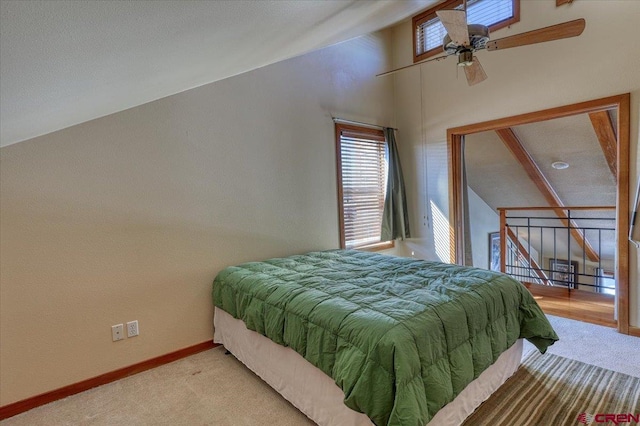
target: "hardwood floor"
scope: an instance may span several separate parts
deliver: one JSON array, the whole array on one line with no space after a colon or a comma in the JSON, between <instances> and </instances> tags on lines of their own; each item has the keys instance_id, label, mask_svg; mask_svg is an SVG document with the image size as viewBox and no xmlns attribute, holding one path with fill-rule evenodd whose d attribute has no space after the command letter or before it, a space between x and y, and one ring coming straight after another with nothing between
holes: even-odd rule
<instances>
[{"instance_id":1,"label":"hardwood floor","mask_svg":"<svg viewBox=\"0 0 640 426\"><path fill-rule=\"evenodd\" d=\"M605 326L616 327L617 323L614 317L615 301L613 296L592 293L578 290L570 291L561 288L544 286L532 284L525 284L536 300L544 312L553 315Z\"/></svg>"}]
</instances>

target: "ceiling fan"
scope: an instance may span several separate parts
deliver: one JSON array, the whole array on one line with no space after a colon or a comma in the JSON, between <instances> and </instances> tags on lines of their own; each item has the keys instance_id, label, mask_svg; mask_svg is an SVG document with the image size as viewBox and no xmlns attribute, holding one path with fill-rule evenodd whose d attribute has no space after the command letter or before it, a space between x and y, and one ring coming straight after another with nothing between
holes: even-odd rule
<instances>
[{"instance_id":1,"label":"ceiling fan","mask_svg":"<svg viewBox=\"0 0 640 426\"><path fill-rule=\"evenodd\" d=\"M467 25L466 0L462 9L440 10L435 12L447 31L443 41L444 55L419 62L377 75L379 76L388 75L407 68L432 61L438 61L453 55L458 56L458 66L463 68L469 85L474 85L485 80L487 76L474 52L484 49L491 51L498 50L578 36L582 33L585 27L585 19L579 19L495 40L489 40L489 28L483 25L475 24Z\"/></svg>"}]
</instances>

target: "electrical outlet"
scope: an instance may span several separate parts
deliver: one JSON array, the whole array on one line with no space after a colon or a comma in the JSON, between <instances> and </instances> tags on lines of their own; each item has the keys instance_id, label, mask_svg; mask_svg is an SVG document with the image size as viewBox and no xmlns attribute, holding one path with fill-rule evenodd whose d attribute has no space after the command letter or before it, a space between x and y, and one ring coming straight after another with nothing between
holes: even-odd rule
<instances>
[{"instance_id":1,"label":"electrical outlet","mask_svg":"<svg viewBox=\"0 0 640 426\"><path fill-rule=\"evenodd\" d=\"M115 341L123 340L124 338L123 324L117 324L119 325L114 325L110 328L112 328L112 339L115 343Z\"/></svg>"},{"instance_id":2,"label":"electrical outlet","mask_svg":"<svg viewBox=\"0 0 640 426\"><path fill-rule=\"evenodd\" d=\"M135 320L133 321L127 322L127 336L129 337L133 337L138 335L139 333L138 322L139 321Z\"/></svg>"}]
</instances>

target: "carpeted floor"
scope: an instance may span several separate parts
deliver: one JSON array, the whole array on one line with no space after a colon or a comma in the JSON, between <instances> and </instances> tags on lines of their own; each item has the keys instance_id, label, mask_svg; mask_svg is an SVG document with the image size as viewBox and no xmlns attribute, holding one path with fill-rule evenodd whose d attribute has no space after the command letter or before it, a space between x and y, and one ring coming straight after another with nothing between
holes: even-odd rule
<instances>
[{"instance_id":1,"label":"carpeted floor","mask_svg":"<svg viewBox=\"0 0 640 426\"><path fill-rule=\"evenodd\" d=\"M202 425L229 426L280 425L284 426L313 425L311 421L231 355L225 355L224 347L218 347L141 373L31 410L0 422L1 426L74 426L78 425L123 426L197 426Z\"/></svg>"},{"instance_id":2,"label":"carpeted floor","mask_svg":"<svg viewBox=\"0 0 640 426\"><path fill-rule=\"evenodd\" d=\"M547 315L548 319L558 335L561 339L548 349L548 353L562 356L633 376L640 377L640 338L621 334L613 328L596 325L559 317ZM533 345L525 341L525 352L536 350Z\"/></svg>"},{"instance_id":3,"label":"carpeted floor","mask_svg":"<svg viewBox=\"0 0 640 426\"><path fill-rule=\"evenodd\" d=\"M233 357L224 355L224 349L220 347L49 404L0 422L1 426L76 425L212 425L219 426L269 424L282 426L291 425L313 425L308 419ZM577 365L584 370L586 363L640 378L640 364L637 357L640 352L640 339L618 334L612 329L556 317L549 317L561 340L549 349L550 353L581 361ZM504 424L533 425L559 425L563 423L531 423L526 416L521 421ZM542 397L549 394L544 383L530 395ZM533 374L541 369L528 364L526 374ZM536 361L529 352L534 346L527 346L527 363ZM501 416L502 420L494 420L490 423L470 423L474 425L499 423L507 417ZM561 363L557 371L565 371L566 365ZM584 411L599 409L584 405ZM505 414L503 410L490 409L489 411ZM570 425L579 424L576 419L571 419ZM568 375L574 377L578 373L572 372ZM528 377L518 381L530 381ZM636 381L632 386L639 387Z\"/></svg>"}]
</instances>

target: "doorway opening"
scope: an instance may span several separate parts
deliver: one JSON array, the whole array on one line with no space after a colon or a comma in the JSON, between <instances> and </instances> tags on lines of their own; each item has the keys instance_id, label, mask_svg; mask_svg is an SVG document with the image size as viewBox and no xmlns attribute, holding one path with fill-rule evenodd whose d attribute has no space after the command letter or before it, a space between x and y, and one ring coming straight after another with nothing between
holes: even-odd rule
<instances>
[{"instance_id":1,"label":"doorway opening","mask_svg":"<svg viewBox=\"0 0 640 426\"><path fill-rule=\"evenodd\" d=\"M450 219L452 234L452 260L457 263L496 269L509 273L528 287L546 312L605 325L616 326L619 332L629 334L629 272L628 268L629 190L629 94L616 96L450 129L448 135L450 170Z\"/></svg>"}]
</instances>

